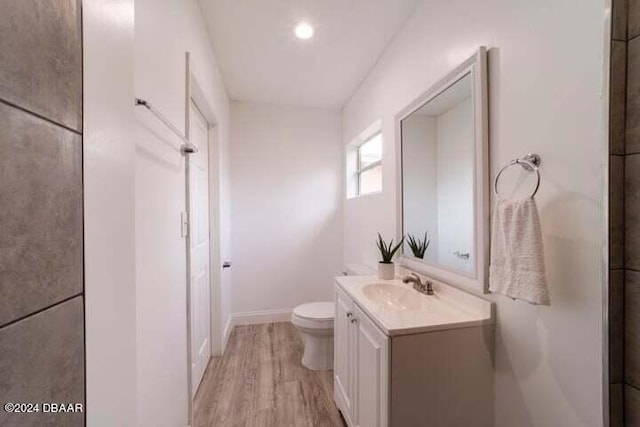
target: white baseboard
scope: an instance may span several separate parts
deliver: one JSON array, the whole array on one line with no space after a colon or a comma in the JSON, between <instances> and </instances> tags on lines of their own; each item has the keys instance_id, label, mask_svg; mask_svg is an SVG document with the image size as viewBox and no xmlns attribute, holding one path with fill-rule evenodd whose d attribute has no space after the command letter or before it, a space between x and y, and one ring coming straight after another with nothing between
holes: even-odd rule
<instances>
[{"instance_id":1,"label":"white baseboard","mask_svg":"<svg viewBox=\"0 0 640 427\"><path fill-rule=\"evenodd\" d=\"M268 323L285 322L291 321L291 318L293 311L292 309L282 309L278 310L262 310L258 311L234 313L230 315L223 331L222 353L224 354L230 334L235 326L248 325L264 324Z\"/></svg>"},{"instance_id":2,"label":"white baseboard","mask_svg":"<svg viewBox=\"0 0 640 427\"><path fill-rule=\"evenodd\" d=\"M293 309L280 309L278 310L265 310L235 313L231 314L231 326L248 325L261 324L279 322L286 322L291 320Z\"/></svg>"}]
</instances>

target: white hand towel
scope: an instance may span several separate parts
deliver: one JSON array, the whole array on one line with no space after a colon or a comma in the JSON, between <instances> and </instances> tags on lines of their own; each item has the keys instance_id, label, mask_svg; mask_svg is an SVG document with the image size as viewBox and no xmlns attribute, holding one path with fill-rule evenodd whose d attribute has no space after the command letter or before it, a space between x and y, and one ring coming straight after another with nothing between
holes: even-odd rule
<instances>
[{"instance_id":1,"label":"white hand towel","mask_svg":"<svg viewBox=\"0 0 640 427\"><path fill-rule=\"evenodd\" d=\"M514 299L521 299L533 304L550 305L550 300L545 273L542 234L536 204L533 198L517 200L497 200L493 216L492 229L490 274L490 290L507 296Z\"/></svg>"}]
</instances>

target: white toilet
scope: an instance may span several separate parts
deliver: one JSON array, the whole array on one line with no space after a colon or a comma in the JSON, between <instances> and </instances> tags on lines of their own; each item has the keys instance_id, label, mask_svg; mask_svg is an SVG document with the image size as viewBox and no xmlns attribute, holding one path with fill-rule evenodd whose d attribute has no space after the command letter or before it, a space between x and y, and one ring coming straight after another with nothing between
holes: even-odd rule
<instances>
[{"instance_id":1,"label":"white toilet","mask_svg":"<svg viewBox=\"0 0 640 427\"><path fill-rule=\"evenodd\" d=\"M333 369L333 346L334 324L334 314L335 310L333 302L313 302L297 306L293 311L292 318L292 323L300 331L304 346L304 353L302 359L302 364L310 370L329 370Z\"/></svg>"}]
</instances>

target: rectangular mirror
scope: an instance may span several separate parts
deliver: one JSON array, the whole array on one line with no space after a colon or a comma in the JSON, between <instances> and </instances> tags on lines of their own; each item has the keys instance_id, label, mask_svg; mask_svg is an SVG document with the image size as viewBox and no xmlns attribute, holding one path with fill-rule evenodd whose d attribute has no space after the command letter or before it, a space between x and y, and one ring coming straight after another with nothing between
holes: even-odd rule
<instances>
[{"instance_id":1,"label":"rectangular mirror","mask_svg":"<svg viewBox=\"0 0 640 427\"><path fill-rule=\"evenodd\" d=\"M406 107L397 117L400 160L399 216L401 225L398 234L406 236L401 263L407 267L455 285L486 291L486 277L488 258L488 204L486 64L486 51L482 47L479 52Z\"/></svg>"}]
</instances>

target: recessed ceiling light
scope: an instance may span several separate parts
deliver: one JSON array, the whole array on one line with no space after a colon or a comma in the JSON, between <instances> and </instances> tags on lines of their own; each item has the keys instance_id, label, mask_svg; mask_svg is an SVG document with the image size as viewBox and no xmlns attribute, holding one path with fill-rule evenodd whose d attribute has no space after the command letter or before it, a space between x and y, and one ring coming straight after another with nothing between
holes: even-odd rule
<instances>
[{"instance_id":1,"label":"recessed ceiling light","mask_svg":"<svg viewBox=\"0 0 640 427\"><path fill-rule=\"evenodd\" d=\"M295 28L295 34L298 38L303 39L308 39L312 37L314 33L314 31L313 27L309 24L305 22L300 22L302 23L297 24Z\"/></svg>"}]
</instances>

